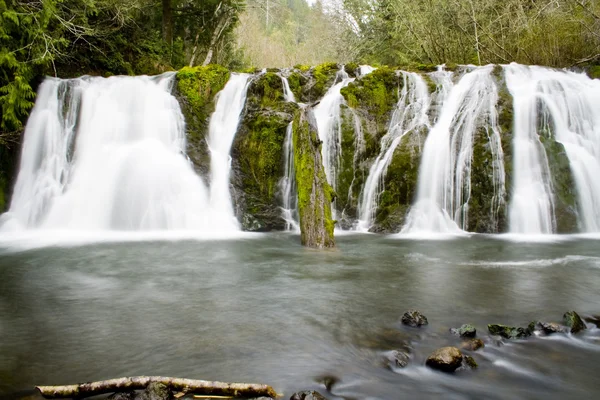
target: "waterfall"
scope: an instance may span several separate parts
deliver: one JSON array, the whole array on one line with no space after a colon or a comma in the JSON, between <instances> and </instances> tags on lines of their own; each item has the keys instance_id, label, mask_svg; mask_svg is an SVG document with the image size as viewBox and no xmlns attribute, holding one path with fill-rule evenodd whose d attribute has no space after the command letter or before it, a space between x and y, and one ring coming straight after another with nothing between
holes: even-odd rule
<instances>
[{"instance_id":1,"label":"waterfall","mask_svg":"<svg viewBox=\"0 0 600 400\"><path fill-rule=\"evenodd\" d=\"M539 138L543 135L562 144L569 162L576 189L579 212L579 225L584 232L600 232L600 135L600 82L589 78L584 74L511 64L504 67L508 88L513 97L514 111L514 174L513 195L509 210L511 233L548 234L554 231L553 189L550 178L551 174L545 152Z\"/></svg>"},{"instance_id":2,"label":"waterfall","mask_svg":"<svg viewBox=\"0 0 600 400\"><path fill-rule=\"evenodd\" d=\"M282 215L286 223L286 230L299 231L299 217L297 207L298 201L295 176L293 137L293 121L287 127L284 145L285 176L279 181L279 186L283 202L282 211Z\"/></svg>"},{"instance_id":3,"label":"waterfall","mask_svg":"<svg viewBox=\"0 0 600 400\"><path fill-rule=\"evenodd\" d=\"M437 121L431 130L425 142L419 173L416 203L411 208L405 225L402 230L403 233L429 232L438 233L457 233L467 229L470 194L471 190L471 168L474 137L478 128L482 128L487 136L492 155L494 199L504 198L504 176L503 155L497 118L496 104L498 99L498 90L491 73L494 67L490 65L473 69L463 75L457 84L452 87L444 103Z\"/></svg>"},{"instance_id":4,"label":"waterfall","mask_svg":"<svg viewBox=\"0 0 600 400\"><path fill-rule=\"evenodd\" d=\"M105 231L109 230L132 231L190 230L210 232L231 232L237 230L226 183L227 196L222 194L223 179L228 180L228 160L219 162L214 155L222 151L229 157L224 138L227 126L235 132L237 121L228 93L238 80L248 80L245 76L234 76L219 98L216 115L211 121L212 183L210 193L202 179L196 175L186 156L185 123L177 100L170 94L175 74L171 73L155 77L137 77L83 78L68 80L49 78L43 82L25 130L20 167L9 212L3 216L3 229L60 229Z\"/></svg>"},{"instance_id":5,"label":"waterfall","mask_svg":"<svg viewBox=\"0 0 600 400\"><path fill-rule=\"evenodd\" d=\"M282 216L286 222L286 230L291 230L299 232L299 218L297 206L298 204L294 160L293 133L293 120L287 127L283 150L284 152L284 164L285 174L279 182L279 187L282 198ZM289 102L296 102L295 97L289 86L288 79L282 75L283 92L285 100Z\"/></svg>"},{"instance_id":6,"label":"waterfall","mask_svg":"<svg viewBox=\"0 0 600 400\"><path fill-rule=\"evenodd\" d=\"M362 194L361 200L359 204L359 217L358 230L368 230L372 223L377 209L379 196L383 190L385 174L395 151L405 134L424 129L429 129L429 119L428 114L431 102L426 83L418 73L401 72L403 79L403 86L387 132L382 138L380 144L380 152L370 169Z\"/></svg>"},{"instance_id":7,"label":"waterfall","mask_svg":"<svg viewBox=\"0 0 600 400\"><path fill-rule=\"evenodd\" d=\"M358 71L359 77L362 77L371 73L377 69L377 68L367 65L360 65Z\"/></svg>"},{"instance_id":8,"label":"waterfall","mask_svg":"<svg viewBox=\"0 0 600 400\"><path fill-rule=\"evenodd\" d=\"M208 146L211 156L211 171L210 202L212 210L224 224L228 222L233 226L238 227L238 223L234 215L230 190L230 178L231 162L230 151L240 120L240 116L244 108L250 75L232 73L229 80L223 89L218 95L216 106L210 120L208 139Z\"/></svg>"},{"instance_id":9,"label":"waterfall","mask_svg":"<svg viewBox=\"0 0 600 400\"><path fill-rule=\"evenodd\" d=\"M328 182L336 191L337 187L337 177L342 151L341 145L342 139L341 119L340 106L344 103L344 99L340 92L342 88L348 85L355 78L350 78L343 68L337 73L335 83L326 93L314 110L314 115L316 119L319 137L322 142L322 154L324 167ZM332 218L336 220L337 216L335 201L332 207Z\"/></svg>"}]
</instances>

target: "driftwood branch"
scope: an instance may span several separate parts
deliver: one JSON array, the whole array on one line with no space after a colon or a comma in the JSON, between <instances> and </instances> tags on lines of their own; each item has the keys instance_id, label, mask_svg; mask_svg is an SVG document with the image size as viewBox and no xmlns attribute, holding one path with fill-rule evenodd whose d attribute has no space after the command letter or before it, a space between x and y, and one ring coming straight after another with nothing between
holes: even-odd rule
<instances>
[{"instance_id":1,"label":"driftwood branch","mask_svg":"<svg viewBox=\"0 0 600 400\"><path fill-rule=\"evenodd\" d=\"M262 384L231 383L156 376L139 376L135 377L126 377L100 381L60 386L37 386L36 388L44 398L64 398L75 397L79 398L109 393L144 389L151 383L155 382L163 384L171 389L182 392L206 395L227 396L242 398L260 397L262 396L276 398L277 394L272 387Z\"/></svg>"}]
</instances>

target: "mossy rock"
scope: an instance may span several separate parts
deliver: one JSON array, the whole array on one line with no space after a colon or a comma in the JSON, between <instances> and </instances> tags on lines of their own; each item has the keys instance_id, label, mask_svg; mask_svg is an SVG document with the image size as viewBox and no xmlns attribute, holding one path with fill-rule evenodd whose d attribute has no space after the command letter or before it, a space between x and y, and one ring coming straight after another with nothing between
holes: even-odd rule
<instances>
[{"instance_id":1,"label":"mossy rock","mask_svg":"<svg viewBox=\"0 0 600 400\"><path fill-rule=\"evenodd\" d=\"M376 132L369 132L376 135L378 139L386 133L394 107L398 100L398 92L401 88L403 82L396 73L396 71L388 67L382 67L377 69L370 74L358 79L341 89L341 93L349 106L359 112L363 118L374 120L376 127Z\"/></svg>"},{"instance_id":2,"label":"mossy rock","mask_svg":"<svg viewBox=\"0 0 600 400\"><path fill-rule=\"evenodd\" d=\"M281 202L278 184L284 174L284 144L287 128L293 119L298 108L295 104L284 101L282 78L274 73L268 72L259 76L250 83L247 94L245 107L231 151L232 159L234 198L237 214L244 230L252 231L282 230L286 226L280 211Z\"/></svg>"},{"instance_id":3,"label":"mossy rock","mask_svg":"<svg viewBox=\"0 0 600 400\"><path fill-rule=\"evenodd\" d=\"M564 314L563 319L565 325L569 327L571 333L576 333L587 329L586 325L578 314L574 311L569 311Z\"/></svg>"},{"instance_id":4,"label":"mossy rock","mask_svg":"<svg viewBox=\"0 0 600 400\"><path fill-rule=\"evenodd\" d=\"M210 167L210 156L206 141L210 117L215 108L214 97L225 85L229 79L231 73L225 67L218 65L210 65L194 67L183 67L177 74L177 86L176 97L179 102L186 121L187 149L187 154L192 161L197 171L202 175L207 175Z\"/></svg>"},{"instance_id":5,"label":"mossy rock","mask_svg":"<svg viewBox=\"0 0 600 400\"><path fill-rule=\"evenodd\" d=\"M405 135L396 149L384 177L383 190L379 197L374 223L370 229L371 232L382 233L397 233L403 225L411 205L415 199L418 183L418 175L421 158L421 151L425 137L425 132L414 131Z\"/></svg>"},{"instance_id":6,"label":"mossy rock","mask_svg":"<svg viewBox=\"0 0 600 400\"><path fill-rule=\"evenodd\" d=\"M514 327L498 324L488 324L488 331L493 335L500 336L504 338L509 339L525 338L530 336L533 332L528 328Z\"/></svg>"},{"instance_id":7,"label":"mossy rock","mask_svg":"<svg viewBox=\"0 0 600 400\"><path fill-rule=\"evenodd\" d=\"M547 130L540 130L540 140L544 148L550 170L552 186L554 193L554 212L556 223L556 233L575 233L579 231L578 225L577 196L575 183L570 166L570 162L562 144L555 141L551 132Z\"/></svg>"},{"instance_id":8,"label":"mossy rock","mask_svg":"<svg viewBox=\"0 0 600 400\"><path fill-rule=\"evenodd\" d=\"M301 241L303 245L316 248L326 248L335 246L333 234L334 224L331 215L331 204L334 198L334 192L327 181L321 158L321 142L318 137L316 122L310 109L305 108L294 118L293 129L294 161L295 165L298 196L298 206L300 219Z\"/></svg>"}]
</instances>

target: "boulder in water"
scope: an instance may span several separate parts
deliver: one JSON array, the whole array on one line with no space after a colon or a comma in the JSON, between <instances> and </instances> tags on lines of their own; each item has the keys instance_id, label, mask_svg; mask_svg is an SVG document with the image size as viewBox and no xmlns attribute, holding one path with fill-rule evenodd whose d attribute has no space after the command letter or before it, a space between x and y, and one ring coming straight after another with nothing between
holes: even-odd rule
<instances>
[{"instance_id":1,"label":"boulder in water","mask_svg":"<svg viewBox=\"0 0 600 400\"><path fill-rule=\"evenodd\" d=\"M569 327L553 322L538 322L535 326L536 329L541 331L545 334L547 335L555 333L568 333L569 331Z\"/></svg>"},{"instance_id":2,"label":"boulder in water","mask_svg":"<svg viewBox=\"0 0 600 400\"><path fill-rule=\"evenodd\" d=\"M476 331L475 327L469 324L464 324L459 328L451 328L450 331L454 334L464 338L474 338L476 335Z\"/></svg>"},{"instance_id":3,"label":"boulder in water","mask_svg":"<svg viewBox=\"0 0 600 400\"><path fill-rule=\"evenodd\" d=\"M462 342L461 347L462 349L471 351L475 351L481 348L485 347L484 342L480 339L472 338L470 339Z\"/></svg>"},{"instance_id":4,"label":"boulder in water","mask_svg":"<svg viewBox=\"0 0 600 400\"><path fill-rule=\"evenodd\" d=\"M445 347L439 349L435 351L428 357L426 361L426 365L431 368L445 372L453 372L460 367L463 360L463 356L459 349L455 347Z\"/></svg>"},{"instance_id":5,"label":"boulder in water","mask_svg":"<svg viewBox=\"0 0 600 400\"><path fill-rule=\"evenodd\" d=\"M165 385L161 383L157 382L152 382L147 386L145 390L135 397L135 400L170 400L174 399L172 391Z\"/></svg>"},{"instance_id":6,"label":"boulder in water","mask_svg":"<svg viewBox=\"0 0 600 400\"><path fill-rule=\"evenodd\" d=\"M564 314L563 318L564 322L570 329L570 333L576 333L581 331L587 329L586 325L578 314L574 311L569 311Z\"/></svg>"},{"instance_id":7,"label":"boulder in water","mask_svg":"<svg viewBox=\"0 0 600 400\"><path fill-rule=\"evenodd\" d=\"M530 336L532 332L529 328L525 329L520 327L512 327L504 325L498 324L488 324L488 330L490 334L500 336L504 338L509 339L525 338Z\"/></svg>"},{"instance_id":8,"label":"boulder in water","mask_svg":"<svg viewBox=\"0 0 600 400\"><path fill-rule=\"evenodd\" d=\"M598 315L592 315L594 316L589 316L585 318L585 321L591 323L592 323L598 327L599 329L600 327L600 316Z\"/></svg>"},{"instance_id":9,"label":"boulder in water","mask_svg":"<svg viewBox=\"0 0 600 400\"><path fill-rule=\"evenodd\" d=\"M314 391L302 391L300 392L294 393L290 398L290 400L326 400L328 399L319 393L320 392Z\"/></svg>"},{"instance_id":10,"label":"boulder in water","mask_svg":"<svg viewBox=\"0 0 600 400\"><path fill-rule=\"evenodd\" d=\"M386 364L390 369L397 368L403 368L407 366L410 358L408 354L404 352L397 350L393 350L385 354L385 360Z\"/></svg>"},{"instance_id":11,"label":"boulder in water","mask_svg":"<svg viewBox=\"0 0 600 400\"><path fill-rule=\"evenodd\" d=\"M427 325L428 321L426 317L418 310L409 310L402 315L401 320L403 324L408 325L414 327L419 327L423 325Z\"/></svg>"},{"instance_id":12,"label":"boulder in water","mask_svg":"<svg viewBox=\"0 0 600 400\"><path fill-rule=\"evenodd\" d=\"M478 367L478 365L473 357L467 355L463 357L463 362L461 368L462 369L474 369Z\"/></svg>"}]
</instances>

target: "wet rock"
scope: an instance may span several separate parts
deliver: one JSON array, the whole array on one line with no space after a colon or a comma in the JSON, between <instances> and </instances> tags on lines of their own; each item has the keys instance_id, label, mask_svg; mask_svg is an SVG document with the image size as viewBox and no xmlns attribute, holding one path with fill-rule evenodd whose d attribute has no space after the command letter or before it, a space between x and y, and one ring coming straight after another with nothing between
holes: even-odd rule
<instances>
[{"instance_id":1,"label":"wet rock","mask_svg":"<svg viewBox=\"0 0 600 400\"><path fill-rule=\"evenodd\" d=\"M463 357L463 360L462 364L461 369L474 369L478 367L478 365L473 357L467 355Z\"/></svg>"},{"instance_id":2,"label":"wet rock","mask_svg":"<svg viewBox=\"0 0 600 400\"><path fill-rule=\"evenodd\" d=\"M490 334L500 336L507 339L511 339L524 338L529 337L532 333L529 328L525 329L520 327L512 327L499 324L488 324L488 330Z\"/></svg>"},{"instance_id":3,"label":"wet rock","mask_svg":"<svg viewBox=\"0 0 600 400\"><path fill-rule=\"evenodd\" d=\"M408 325L414 327L419 327L423 325L427 325L428 321L426 317L418 310L409 310L403 314L401 320L403 324Z\"/></svg>"},{"instance_id":4,"label":"wet rock","mask_svg":"<svg viewBox=\"0 0 600 400\"><path fill-rule=\"evenodd\" d=\"M463 356L459 349L455 347L445 347L439 349L435 351L428 357L426 361L426 365L431 368L445 372L453 372L460 367L463 360Z\"/></svg>"},{"instance_id":5,"label":"wet rock","mask_svg":"<svg viewBox=\"0 0 600 400\"><path fill-rule=\"evenodd\" d=\"M570 328L570 333L576 333L581 331L587 329L586 325L578 314L574 311L567 311L563 316L563 320L565 324Z\"/></svg>"},{"instance_id":6,"label":"wet rock","mask_svg":"<svg viewBox=\"0 0 600 400\"><path fill-rule=\"evenodd\" d=\"M135 397L135 400L170 400L174 399L173 393L171 391L168 387L161 383L156 382L152 382L147 386L145 390Z\"/></svg>"},{"instance_id":7,"label":"wet rock","mask_svg":"<svg viewBox=\"0 0 600 400\"><path fill-rule=\"evenodd\" d=\"M121 392L115 393L109 396L107 400L134 400L136 395L135 391L130 391L126 392Z\"/></svg>"},{"instance_id":8,"label":"wet rock","mask_svg":"<svg viewBox=\"0 0 600 400\"><path fill-rule=\"evenodd\" d=\"M561 325L557 323L551 322L539 322L536 324L536 328L537 328L545 334L547 335L555 333L568 333L570 329L566 326Z\"/></svg>"},{"instance_id":9,"label":"wet rock","mask_svg":"<svg viewBox=\"0 0 600 400\"><path fill-rule=\"evenodd\" d=\"M407 366L410 359L409 355L407 353L397 350L393 350L386 353L385 356L385 362L387 367L392 369L395 368L403 368Z\"/></svg>"},{"instance_id":10,"label":"wet rock","mask_svg":"<svg viewBox=\"0 0 600 400\"><path fill-rule=\"evenodd\" d=\"M592 323L597 326L596 327L600 328L600 316L598 315L594 315L592 316L591 316L584 318L586 322Z\"/></svg>"},{"instance_id":11,"label":"wet rock","mask_svg":"<svg viewBox=\"0 0 600 400\"><path fill-rule=\"evenodd\" d=\"M326 400L328 399L319 393L320 392L314 391L302 391L300 392L294 393L290 398L290 400Z\"/></svg>"},{"instance_id":12,"label":"wet rock","mask_svg":"<svg viewBox=\"0 0 600 400\"><path fill-rule=\"evenodd\" d=\"M472 338L470 339L462 342L461 347L463 349L471 351L475 351L481 348L485 347L484 342L480 339Z\"/></svg>"},{"instance_id":13,"label":"wet rock","mask_svg":"<svg viewBox=\"0 0 600 400\"><path fill-rule=\"evenodd\" d=\"M459 328L451 328L450 331L454 334L464 338L474 338L476 335L476 331L475 327L469 324L464 324Z\"/></svg>"}]
</instances>

